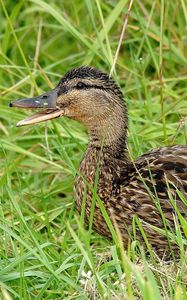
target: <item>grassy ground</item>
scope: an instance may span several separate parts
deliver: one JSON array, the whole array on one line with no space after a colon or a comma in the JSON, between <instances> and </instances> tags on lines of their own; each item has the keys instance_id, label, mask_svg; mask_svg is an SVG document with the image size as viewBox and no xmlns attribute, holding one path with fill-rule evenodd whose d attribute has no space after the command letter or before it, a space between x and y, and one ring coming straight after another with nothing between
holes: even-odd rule
<instances>
[{"instance_id":1,"label":"grassy ground","mask_svg":"<svg viewBox=\"0 0 187 300\"><path fill-rule=\"evenodd\" d=\"M74 176L87 143L86 131L81 125L65 118L24 128L16 128L16 122L25 116L27 112L9 108L9 100L36 95L53 87L64 73L71 68L85 64L89 64L109 72L118 43L128 5L128 1L89 1L43 1L39 0L21 1L1 0L0 55L0 194L0 229L1 235L0 258L0 299L150 299L187 299L186 286L187 282L186 271L186 260L179 226L169 239L177 238L181 251L181 259L165 262L143 256L143 251L135 249L135 241L130 250L123 254L122 247L99 236L93 232L89 243L86 238L87 233L81 224L79 216L75 213L73 203L73 186ZM151 148L167 145L187 143L186 117L187 113L187 31L187 0L171 1L167 0L155 1L148 0L142 1L137 0L133 5L130 17L125 40L121 48L116 68L116 78L122 89L128 105L130 122L129 127L129 150L133 159ZM183 228L187 233L187 224L184 219Z\"/></svg>"}]
</instances>

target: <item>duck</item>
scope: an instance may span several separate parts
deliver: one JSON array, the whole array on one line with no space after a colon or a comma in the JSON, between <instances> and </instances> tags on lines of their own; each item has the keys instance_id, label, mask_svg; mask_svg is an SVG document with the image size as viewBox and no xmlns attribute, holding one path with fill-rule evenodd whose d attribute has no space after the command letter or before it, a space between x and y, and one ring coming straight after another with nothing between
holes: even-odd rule
<instances>
[{"instance_id":1,"label":"duck","mask_svg":"<svg viewBox=\"0 0 187 300\"><path fill-rule=\"evenodd\" d=\"M38 112L18 122L18 127L37 123L65 116L82 123L86 127L88 134L88 146L79 167L75 181L75 189L76 207L79 213L84 213L85 223L89 223L92 210L94 209L92 224L94 230L111 240L112 234L105 216L102 210L106 212L112 225L118 231L125 249L132 242L135 230L136 239L141 245L145 245L145 237L143 237L142 230L155 253L162 257L170 255L171 249L178 252L178 245L173 242L171 246L164 231L166 227L175 230L176 223L175 218L179 212L181 217L187 218L187 207L184 200L187 196L187 145L174 145L153 149L133 161L129 157L127 149L128 114L126 104L121 90L114 80L106 73L90 66L81 66L67 72L54 89L39 96L12 101L9 106L30 109L39 109ZM140 220L142 231L139 226L134 226L134 220ZM96 193L97 199L93 200Z\"/></svg>"}]
</instances>

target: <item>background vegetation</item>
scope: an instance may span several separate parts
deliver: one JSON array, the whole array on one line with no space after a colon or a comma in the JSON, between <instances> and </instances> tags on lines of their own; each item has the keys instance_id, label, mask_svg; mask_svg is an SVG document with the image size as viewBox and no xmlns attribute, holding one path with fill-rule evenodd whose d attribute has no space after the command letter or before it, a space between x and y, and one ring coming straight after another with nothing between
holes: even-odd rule
<instances>
[{"instance_id":1,"label":"background vegetation","mask_svg":"<svg viewBox=\"0 0 187 300\"><path fill-rule=\"evenodd\" d=\"M14 99L36 95L55 86L66 71L77 66L88 64L109 72L118 43L128 6L128 0L45 1L39 0L22 1L0 0L0 17L1 21L0 32L0 134L0 227L1 235L0 258L0 273L1 299L155 299L187 299L186 288L186 261L184 250L180 260L165 262L143 256L143 251L135 249L135 244L131 244L131 250L124 254L121 246L92 233L90 243L86 239L87 234L74 210L73 199L73 182L76 171L87 143L86 131L80 124L64 118L24 128L16 128L16 123L25 116L28 112L9 108L9 102ZM151 148L176 144L186 144L187 138L186 124L187 108L187 56L187 0L170 1L166 0L136 0L132 7L125 39L122 45L117 63L115 77L123 91L129 112L129 149L131 156L135 158ZM179 231L175 232L183 250L183 241Z\"/></svg>"}]
</instances>

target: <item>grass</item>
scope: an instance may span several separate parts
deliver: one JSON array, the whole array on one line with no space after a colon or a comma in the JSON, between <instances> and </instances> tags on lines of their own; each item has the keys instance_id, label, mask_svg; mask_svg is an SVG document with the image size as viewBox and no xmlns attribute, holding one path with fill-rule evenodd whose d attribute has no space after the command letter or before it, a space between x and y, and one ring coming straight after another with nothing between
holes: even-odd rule
<instances>
[{"instance_id":1,"label":"grass","mask_svg":"<svg viewBox=\"0 0 187 300\"><path fill-rule=\"evenodd\" d=\"M110 241L83 227L83 218L77 215L74 210L73 185L75 175L87 142L86 130L79 124L66 118L23 128L16 128L16 122L25 116L27 112L9 108L9 100L36 95L53 87L67 70L80 65L89 64L110 72L128 5L128 1L89 1L49 1L35 0L14 2L10 0L1 0L0 57L0 92L1 96L0 109L0 225L1 238L0 257L0 275L1 299L176 299L187 299L186 259L183 239L179 224L187 235L187 222L180 214L176 213L176 232L166 232L169 241L176 240L180 247L181 257L178 261L174 258L169 262L159 261L147 244L151 256L146 257L142 248L135 239L124 254L119 233L113 230L114 241ZM134 1L129 19L125 40L122 45L117 62L115 77L123 91L129 109L129 151L131 156L135 158L150 149L166 145L187 144L187 133L186 126L187 106L186 35L187 17L186 0L168 1L147 1ZM112 231L110 222L99 198L95 199L99 204ZM142 230L141 223L134 219L134 232L138 228Z\"/></svg>"}]
</instances>

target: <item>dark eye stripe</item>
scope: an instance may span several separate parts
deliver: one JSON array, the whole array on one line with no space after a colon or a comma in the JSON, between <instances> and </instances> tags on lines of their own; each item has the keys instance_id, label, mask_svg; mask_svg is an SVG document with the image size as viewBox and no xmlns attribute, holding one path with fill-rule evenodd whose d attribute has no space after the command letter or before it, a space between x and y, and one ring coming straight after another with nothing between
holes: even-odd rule
<instances>
[{"instance_id":1,"label":"dark eye stripe","mask_svg":"<svg viewBox=\"0 0 187 300\"><path fill-rule=\"evenodd\" d=\"M81 90L82 88L82 90L89 89L94 89L107 90L111 89L109 87L105 87L98 85L92 85L81 82L78 82L74 87L71 87L69 88L65 86L60 86L60 88L58 92L58 96L62 95L60 94L65 94L69 92L70 90L75 89ZM78 85L79 83L79 87ZM81 83L81 86L80 84Z\"/></svg>"},{"instance_id":2,"label":"dark eye stripe","mask_svg":"<svg viewBox=\"0 0 187 300\"><path fill-rule=\"evenodd\" d=\"M76 86L75 87L75 88L80 89L89 89L93 88L97 89L106 90L107 88L102 87L104 86L93 85L85 84L87 83L78 82Z\"/></svg>"}]
</instances>

